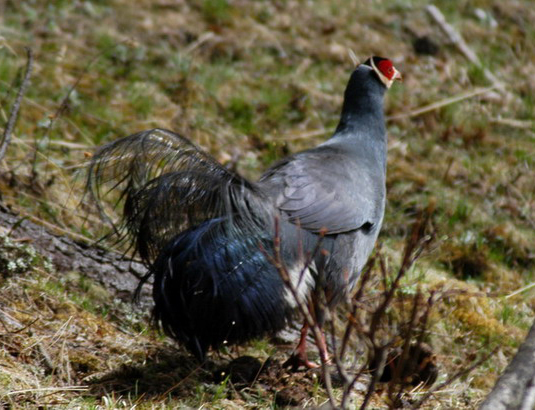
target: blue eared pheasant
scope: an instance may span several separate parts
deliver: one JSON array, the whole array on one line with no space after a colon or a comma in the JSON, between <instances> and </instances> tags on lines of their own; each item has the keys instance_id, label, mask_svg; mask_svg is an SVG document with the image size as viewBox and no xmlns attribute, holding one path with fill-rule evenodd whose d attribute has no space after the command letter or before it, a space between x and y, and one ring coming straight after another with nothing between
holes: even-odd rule
<instances>
[{"instance_id":1,"label":"blue eared pheasant","mask_svg":"<svg viewBox=\"0 0 535 410\"><path fill-rule=\"evenodd\" d=\"M155 129L134 134L101 147L93 157L89 168L87 184L89 191L99 204L110 186L119 192L123 207L123 232L148 268L147 278L153 276L154 317L168 335L185 345L198 359L203 360L208 349L242 342L282 330L295 313L296 301L285 285L272 260L275 236L280 240L280 254L298 298L307 303L314 303L313 293L321 291L330 307L335 305L352 289L373 248L382 223L385 205L385 184L387 141L383 112L384 93L400 75L388 59L373 57L356 67L346 88L340 121L333 136L317 147L291 155L268 169L258 181L252 182L227 169L184 137L167 130ZM311 366L306 357L305 342L307 330L305 325L296 353L301 364ZM314 252L320 240L321 252Z\"/></svg>"}]
</instances>

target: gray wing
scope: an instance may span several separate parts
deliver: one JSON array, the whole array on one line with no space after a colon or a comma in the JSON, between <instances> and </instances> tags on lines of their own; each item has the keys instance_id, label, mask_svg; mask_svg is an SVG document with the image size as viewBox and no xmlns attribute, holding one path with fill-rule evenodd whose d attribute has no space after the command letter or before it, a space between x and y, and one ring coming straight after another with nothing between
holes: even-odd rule
<instances>
[{"instance_id":1,"label":"gray wing","mask_svg":"<svg viewBox=\"0 0 535 410\"><path fill-rule=\"evenodd\" d=\"M346 232L366 226L370 228L381 221L384 210L385 189L384 184L385 178L384 171L365 160L357 161L342 153L330 152L309 152L293 157L269 170L259 182L268 186L278 208L287 215L290 221L310 231L317 232L324 230L330 234Z\"/></svg>"}]
</instances>

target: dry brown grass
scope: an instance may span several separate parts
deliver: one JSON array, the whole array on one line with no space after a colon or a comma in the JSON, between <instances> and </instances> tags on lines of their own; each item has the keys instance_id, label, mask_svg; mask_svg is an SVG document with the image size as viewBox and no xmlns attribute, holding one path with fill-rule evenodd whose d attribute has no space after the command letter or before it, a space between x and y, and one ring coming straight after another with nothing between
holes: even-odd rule
<instances>
[{"instance_id":1,"label":"dry brown grass","mask_svg":"<svg viewBox=\"0 0 535 410\"><path fill-rule=\"evenodd\" d=\"M488 69L505 84L507 95L492 91L416 115L416 109L490 85L481 69L467 62L424 12L425 2L385 1L374 2L318 1L249 2L244 0L165 1L115 2L0 2L0 119L5 120L18 85L16 73L25 66L24 46L31 46L35 55L34 72L2 170L0 185L2 203L71 232L97 239L105 229L93 215L85 227L86 205L80 205L81 185L73 185L73 177L95 145L150 127L167 127L183 133L230 166L253 177L276 158L323 141L336 124L342 92L352 64L346 49L352 49L360 59L376 53L392 58L405 77L403 86L393 88L386 100L390 138L388 187L389 203L381 242L392 263L398 261L405 235L418 212L436 201L433 223L439 238L436 249L412 270L403 284L409 290L418 282L424 291L440 287L460 291L440 305L432 317L431 342L438 354L442 378L467 362L475 349L498 339L501 346L495 356L470 376L435 396L442 408L475 407L518 346L534 315L533 288L525 287L534 281L535 205L535 87L531 78L535 68L535 12L530 1L500 2L496 0L437 2L449 22L460 32ZM171 397L151 396L123 387L149 362L186 360L153 333L138 334L145 326L130 318L129 307L115 305L111 297L89 293L78 277L59 277L36 262L31 269L2 279L0 301L1 385L4 402L27 407L44 404L114 407L186 404L226 407L233 389L215 384L202 375L188 378ZM96 391L68 390L73 386L89 386L84 377L119 370L124 362L131 375ZM149 375L171 375L166 388L184 378L193 367L174 371L150 368ZM436 55L417 54L412 42L427 36L436 47ZM260 406L270 406L272 397L255 392L250 400ZM251 350L262 357L273 348L253 346ZM248 406L248 399L234 397L234 406ZM324 396L320 391L311 401L319 404Z\"/></svg>"}]
</instances>

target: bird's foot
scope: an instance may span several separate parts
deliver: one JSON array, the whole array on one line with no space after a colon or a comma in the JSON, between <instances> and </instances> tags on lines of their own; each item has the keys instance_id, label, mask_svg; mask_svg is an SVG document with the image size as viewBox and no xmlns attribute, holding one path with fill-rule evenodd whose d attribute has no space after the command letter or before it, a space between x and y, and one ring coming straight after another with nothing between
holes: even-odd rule
<instances>
[{"instance_id":1,"label":"bird's foot","mask_svg":"<svg viewBox=\"0 0 535 410\"><path fill-rule=\"evenodd\" d=\"M309 361L307 355L300 352L294 352L283 364L283 368L291 368L292 371L298 371L299 368L303 367L307 369L313 369L321 367L313 362Z\"/></svg>"}]
</instances>

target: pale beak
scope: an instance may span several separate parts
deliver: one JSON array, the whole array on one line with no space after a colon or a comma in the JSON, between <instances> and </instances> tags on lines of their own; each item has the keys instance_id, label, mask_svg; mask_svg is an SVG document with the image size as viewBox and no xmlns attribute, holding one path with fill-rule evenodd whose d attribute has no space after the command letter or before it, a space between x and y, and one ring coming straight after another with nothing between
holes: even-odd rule
<instances>
[{"instance_id":1,"label":"pale beak","mask_svg":"<svg viewBox=\"0 0 535 410\"><path fill-rule=\"evenodd\" d=\"M394 75L392 79L393 81L395 80L402 81L402 76L400 72L394 67L393 66L394 70Z\"/></svg>"}]
</instances>

